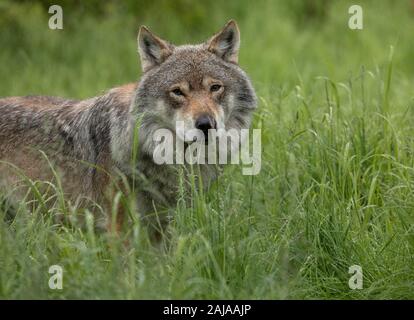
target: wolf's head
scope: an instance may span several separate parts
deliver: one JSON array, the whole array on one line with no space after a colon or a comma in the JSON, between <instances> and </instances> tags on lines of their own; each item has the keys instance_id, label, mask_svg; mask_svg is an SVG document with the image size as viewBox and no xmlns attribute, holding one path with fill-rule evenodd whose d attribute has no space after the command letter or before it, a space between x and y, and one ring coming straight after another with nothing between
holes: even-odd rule
<instances>
[{"instance_id":1,"label":"wolf's head","mask_svg":"<svg viewBox=\"0 0 414 320\"><path fill-rule=\"evenodd\" d=\"M238 66L238 55L240 43L240 35L238 27L235 21L229 21L222 30L202 44L176 46L156 36L145 27L141 27L138 37L138 50L140 55L143 75L137 90L133 112L142 115L141 128L145 137L144 148L151 149L152 144L148 135L160 128L171 130L180 140L187 141L186 132L192 129L199 129L208 137L207 133L208 129L234 129L239 130L250 126L252 112L256 107L256 96L250 81L243 70ZM184 131L176 129L177 122L184 123Z\"/></svg>"}]
</instances>

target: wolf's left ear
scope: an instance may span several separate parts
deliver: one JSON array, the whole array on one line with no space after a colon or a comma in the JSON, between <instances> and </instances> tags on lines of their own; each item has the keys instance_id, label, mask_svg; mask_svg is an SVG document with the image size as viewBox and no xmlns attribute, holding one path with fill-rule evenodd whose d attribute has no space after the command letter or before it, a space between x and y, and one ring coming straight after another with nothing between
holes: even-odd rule
<instances>
[{"instance_id":1,"label":"wolf's left ear","mask_svg":"<svg viewBox=\"0 0 414 320\"><path fill-rule=\"evenodd\" d=\"M224 27L221 31L216 34L207 42L208 50L212 52L224 60L233 63L238 63L238 55L240 44L240 33L237 24L234 20L230 20Z\"/></svg>"},{"instance_id":2,"label":"wolf's left ear","mask_svg":"<svg viewBox=\"0 0 414 320\"><path fill-rule=\"evenodd\" d=\"M138 51L140 55L141 63L143 71L145 72L149 70L153 67L162 63L171 55L174 48L173 45L169 44L167 41L163 40L155 35L144 26L141 26L138 36Z\"/></svg>"}]
</instances>

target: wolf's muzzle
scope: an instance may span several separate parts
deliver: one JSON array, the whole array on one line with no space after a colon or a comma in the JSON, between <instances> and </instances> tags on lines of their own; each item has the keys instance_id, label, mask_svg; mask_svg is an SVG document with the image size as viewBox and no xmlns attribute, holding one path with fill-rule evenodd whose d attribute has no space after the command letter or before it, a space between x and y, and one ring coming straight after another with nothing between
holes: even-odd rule
<instances>
[{"instance_id":1,"label":"wolf's muzzle","mask_svg":"<svg viewBox=\"0 0 414 320\"><path fill-rule=\"evenodd\" d=\"M205 142L209 141L208 140L208 130L211 129L216 129L217 126L216 123L215 119L209 115L205 114L203 115L202 115L196 120L195 127L203 132L205 138Z\"/></svg>"}]
</instances>

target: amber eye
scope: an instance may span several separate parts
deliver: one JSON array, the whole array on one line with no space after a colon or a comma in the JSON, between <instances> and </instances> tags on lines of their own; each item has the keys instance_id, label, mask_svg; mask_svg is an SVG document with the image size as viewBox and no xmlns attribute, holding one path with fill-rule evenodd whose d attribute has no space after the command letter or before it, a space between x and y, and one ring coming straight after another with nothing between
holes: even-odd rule
<instances>
[{"instance_id":1,"label":"amber eye","mask_svg":"<svg viewBox=\"0 0 414 320\"><path fill-rule=\"evenodd\" d=\"M179 96L184 96L184 93L178 88L176 88L171 91L174 95Z\"/></svg>"},{"instance_id":2,"label":"amber eye","mask_svg":"<svg viewBox=\"0 0 414 320\"><path fill-rule=\"evenodd\" d=\"M223 87L219 84L214 84L210 87L210 91L212 92L216 92L218 91Z\"/></svg>"}]
</instances>

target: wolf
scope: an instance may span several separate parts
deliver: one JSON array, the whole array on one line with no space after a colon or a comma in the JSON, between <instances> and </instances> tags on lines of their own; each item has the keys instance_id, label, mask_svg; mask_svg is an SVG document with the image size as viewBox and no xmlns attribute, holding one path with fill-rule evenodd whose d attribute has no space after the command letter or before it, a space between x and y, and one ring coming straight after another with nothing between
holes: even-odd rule
<instances>
[{"instance_id":1,"label":"wolf","mask_svg":"<svg viewBox=\"0 0 414 320\"><path fill-rule=\"evenodd\" d=\"M257 104L255 91L249 78L238 64L240 33L236 22L232 19L223 28L204 43L193 45L175 45L155 35L145 26L141 27L138 34L138 48L142 69L142 75L139 81L111 89L102 95L84 100L66 99L57 97L39 96L11 97L0 99L0 189L12 191L10 197L16 200L27 196L27 182L50 181L61 186L65 198L87 207L90 200L109 215L113 201L114 176L121 174L134 188L122 188L135 198L138 216L144 218L158 212L169 212L176 206L180 183L179 179L184 175L184 182L190 174L188 170L181 171L174 165L161 165L154 163L153 154L156 144L152 136L160 128L171 131L175 139L186 140L185 134L176 130L177 121L184 123L186 129L199 129L208 136L208 130L221 128L240 130L249 128ZM195 174L202 182L202 187L207 188L220 172L217 166L205 164L198 167ZM124 223L125 209L119 208L115 228L120 229ZM106 228L113 228L113 223L105 222Z\"/></svg>"}]
</instances>

